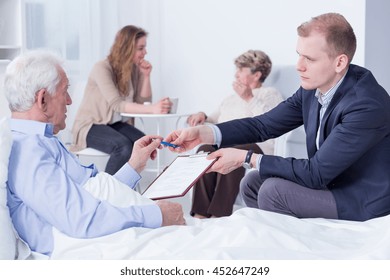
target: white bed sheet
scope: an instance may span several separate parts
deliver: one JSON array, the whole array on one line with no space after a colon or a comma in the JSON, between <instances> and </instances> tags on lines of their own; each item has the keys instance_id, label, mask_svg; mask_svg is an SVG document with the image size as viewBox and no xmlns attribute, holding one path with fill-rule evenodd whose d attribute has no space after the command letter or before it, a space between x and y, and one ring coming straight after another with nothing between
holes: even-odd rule
<instances>
[{"instance_id":1,"label":"white bed sheet","mask_svg":"<svg viewBox=\"0 0 390 280\"><path fill-rule=\"evenodd\" d=\"M312 259L390 259L390 216L374 219L365 222L319 219L299 219L284 215L248 208L243 208L236 211L229 217L201 220L186 216L187 226L172 226L155 229L139 228L132 228L102 237L89 239L78 239L69 237L55 229L53 230L54 238L54 250L50 259L66 259L70 260L83 259L93 260L98 259L114 260L123 259L164 259L168 260L183 259L187 260L224 259L267 259L271 260ZM106 200L119 208L131 205L155 203L103 172L92 178L83 187L97 198ZM40 258L39 254L33 254L31 258L35 259Z\"/></svg>"},{"instance_id":2,"label":"white bed sheet","mask_svg":"<svg viewBox=\"0 0 390 280\"><path fill-rule=\"evenodd\" d=\"M187 217L188 226L173 226L156 229L135 228L129 229L103 237L85 240L68 237L54 229L55 247L51 259L198 259L267 259L271 260L310 259L390 259L390 216L379 218L364 222L359 222L319 219L300 219L255 209L245 208L236 211L231 217L203 220Z\"/></svg>"}]
</instances>

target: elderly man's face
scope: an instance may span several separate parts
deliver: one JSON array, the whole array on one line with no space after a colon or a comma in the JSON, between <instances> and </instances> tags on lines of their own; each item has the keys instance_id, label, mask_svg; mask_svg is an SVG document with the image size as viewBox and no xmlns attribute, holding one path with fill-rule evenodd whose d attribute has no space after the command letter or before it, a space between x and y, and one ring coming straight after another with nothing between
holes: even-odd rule
<instances>
[{"instance_id":1,"label":"elderly man's face","mask_svg":"<svg viewBox=\"0 0 390 280\"><path fill-rule=\"evenodd\" d=\"M56 89L56 93L52 96L48 95L46 96L48 105L48 108L45 114L47 118L47 122L53 124L54 128L54 132L55 134L62 130L66 127L65 121L66 117L67 108L66 106L71 104L72 102L71 98L68 92L69 81L64 71L61 68L60 73L60 82Z\"/></svg>"}]
</instances>

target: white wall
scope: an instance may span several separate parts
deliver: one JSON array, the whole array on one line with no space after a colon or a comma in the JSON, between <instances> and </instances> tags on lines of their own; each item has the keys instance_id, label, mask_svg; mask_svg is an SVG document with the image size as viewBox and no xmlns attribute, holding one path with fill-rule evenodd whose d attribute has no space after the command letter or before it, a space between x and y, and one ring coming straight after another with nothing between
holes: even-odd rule
<instances>
[{"instance_id":1,"label":"white wall","mask_svg":"<svg viewBox=\"0 0 390 280\"><path fill-rule=\"evenodd\" d=\"M390 95L390 77L388 73L388 67L390 64L390 56L389 52L390 48L390 38L388 28L390 25L390 1L386 0L372 0L366 2L366 28L365 63L366 67L372 71L378 81L387 91Z\"/></svg>"},{"instance_id":2,"label":"white wall","mask_svg":"<svg viewBox=\"0 0 390 280\"><path fill-rule=\"evenodd\" d=\"M4 75L5 69L8 63L7 61L0 61L0 119L3 117L9 117L11 113L8 107L8 103L3 92L3 85Z\"/></svg>"}]
</instances>

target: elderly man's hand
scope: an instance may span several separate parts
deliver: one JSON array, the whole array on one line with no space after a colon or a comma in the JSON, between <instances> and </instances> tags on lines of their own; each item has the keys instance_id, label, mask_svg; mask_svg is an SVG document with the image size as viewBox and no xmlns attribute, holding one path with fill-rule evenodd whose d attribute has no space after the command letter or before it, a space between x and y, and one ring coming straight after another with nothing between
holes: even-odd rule
<instances>
[{"instance_id":1,"label":"elderly man's hand","mask_svg":"<svg viewBox=\"0 0 390 280\"><path fill-rule=\"evenodd\" d=\"M177 225L185 225L186 223L185 219L184 219L182 206L178 203L161 200L157 202L157 204L160 208L163 216L162 226Z\"/></svg>"},{"instance_id":2,"label":"elderly man's hand","mask_svg":"<svg viewBox=\"0 0 390 280\"><path fill-rule=\"evenodd\" d=\"M145 167L148 159L151 158L152 160L156 158L157 154L157 148L162 148L161 144L162 137L157 135L147 135L137 140L134 144L133 150L130 158L128 162L139 174Z\"/></svg>"}]
</instances>

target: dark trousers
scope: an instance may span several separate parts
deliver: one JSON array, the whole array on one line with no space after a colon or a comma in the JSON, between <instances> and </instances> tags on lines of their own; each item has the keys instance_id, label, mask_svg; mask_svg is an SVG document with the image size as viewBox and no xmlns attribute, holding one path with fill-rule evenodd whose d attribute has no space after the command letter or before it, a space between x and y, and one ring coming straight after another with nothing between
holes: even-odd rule
<instances>
[{"instance_id":1,"label":"dark trousers","mask_svg":"<svg viewBox=\"0 0 390 280\"><path fill-rule=\"evenodd\" d=\"M221 217L222 216L228 216L232 214L233 206L239 191L239 187L240 181L245 174L245 169L241 167L225 175L214 172L204 174L194 186L193 195L193 200L191 212L191 215L198 214L208 217L213 216ZM247 144L245 145L238 145L233 147L239 149L248 150L252 149L256 153L260 154L262 152L258 145L254 144ZM200 151L211 152L216 150L212 145L203 145L197 150Z\"/></svg>"},{"instance_id":2,"label":"dark trousers","mask_svg":"<svg viewBox=\"0 0 390 280\"><path fill-rule=\"evenodd\" d=\"M257 208L264 210L292 216L299 218L321 218L338 219L337 206L333 195L330 190L321 190L308 188L284 179L275 177L264 180L260 178L259 172L257 170L247 173L241 181L240 187L244 202L248 207Z\"/></svg>"},{"instance_id":3,"label":"dark trousers","mask_svg":"<svg viewBox=\"0 0 390 280\"><path fill-rule=\"evenodd\" d=\"M134 143L137 140L145 135L144 133L128 123L119 122L109 125L93 125L87 135L87 146L106 153L110 155L105 171L110 174L115 174L129 159L131 155Z\"/></svg>"}]
</instances>

